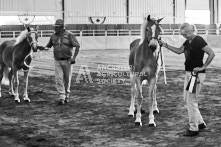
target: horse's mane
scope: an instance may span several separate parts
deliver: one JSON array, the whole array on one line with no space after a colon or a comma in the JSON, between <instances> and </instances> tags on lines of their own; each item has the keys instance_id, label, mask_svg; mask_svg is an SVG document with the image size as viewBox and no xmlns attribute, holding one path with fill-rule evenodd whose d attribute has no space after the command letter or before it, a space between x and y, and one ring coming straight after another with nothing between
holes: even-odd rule
<instances>
[{"instance_id":1,"label":"horse's mane","mask_svg":"<svg viewBox=\"0 0 221 147\"><path fill-rule=\"evenodd\" d=\"M26 28L25 30L20 33L20 34L16 39L16 41L14 45L16 45L23 41L27 36L28 32L28 30Z\"/></svg>"}]
</instances>

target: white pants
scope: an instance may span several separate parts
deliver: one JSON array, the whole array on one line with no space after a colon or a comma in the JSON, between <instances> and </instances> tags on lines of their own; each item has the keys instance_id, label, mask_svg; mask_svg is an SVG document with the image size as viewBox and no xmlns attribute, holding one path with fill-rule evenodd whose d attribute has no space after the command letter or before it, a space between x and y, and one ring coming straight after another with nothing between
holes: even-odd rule
<instances>
[{"instance_id":1,"label":"white pants","mask_svg":"<svg viewBox=\"0 0 221 147\"><path fill-rule=\"evenodd\" d=\"M70 92L70 88L72 75L72 64L71 66L70 61L66 60L56 60L54 61L55 69L55 77L56 87L59 93L59 99L66 99L64 98L69 97Z\"/></svg>"},{"instance_id":2,"label":"white pants","mask_svg":"<svg viewBox=\"0 0 221 147\"><path fill-rule=\"evenodd\" d=\"M201 89L201 87L205 79L206 75L205 73L199 73L198 76L197 82L196 93L191 93L186 90L186 87L191 76L191 72L186 72L185 76L184 87L184 101L186 104L188 112L189 119L189 123L190 127L189 130L194 131L198 131L198 125L202 123L205 123L202 117L198 107L198 99L199 93Z\"/></svg>"}]
</instances>

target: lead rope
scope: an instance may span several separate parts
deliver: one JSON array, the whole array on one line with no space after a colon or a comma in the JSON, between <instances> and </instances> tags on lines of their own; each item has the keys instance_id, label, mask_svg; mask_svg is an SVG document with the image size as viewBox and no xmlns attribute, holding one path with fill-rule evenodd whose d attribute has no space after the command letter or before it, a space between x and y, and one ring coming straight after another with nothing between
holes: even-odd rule
<instances>
[{"instance_id":1,"label":"lead rope","mask_svg":"<svg viewBox=\"0 0 221 147\"><path fill-rule=\"evenodd\" d=\"M26 57L24 59L24 65L28 68L30 68L28 70L24 70L22 71L27 71L33 68L34 66L29 65L26 63L26 59L30 56L32 59L32 52L33 54L32 48L30 52L27 56L26 54Z\"/></svg>"},{"instance_id":2,"label":"lead rope","mask_svg":"<svg viewBox=\"0 0 221 147\"><path fill-rule=\"evenodd\" d=\"M167 86L166 73L164 61L162 50L162 44L158 46L160 46L160 48L158 54L156 58L157 62L157 64L160 68L163 67L164 77L164 81ZM158 64L158 61L160 55L161 61L161 65ZM158 39L161 40L161 37Z\"/></svg>"},{"instance_id":3,"label":"lead rope","mask_svg":"<svg viewBox=\"0 0 221 147\"><path fill-rule=\"evenodd\" d=\"M160 47L156 60L158 61L160 55L161 60L161 64L160 67L162 67L164 62L163 60L162 53L162 45L161 43ZM161 40L161 37L158 39ZM158 64L158 62L156 63ZM158 65L158 66L159 66L160 65Z\"/></svg>"}]
</instances>

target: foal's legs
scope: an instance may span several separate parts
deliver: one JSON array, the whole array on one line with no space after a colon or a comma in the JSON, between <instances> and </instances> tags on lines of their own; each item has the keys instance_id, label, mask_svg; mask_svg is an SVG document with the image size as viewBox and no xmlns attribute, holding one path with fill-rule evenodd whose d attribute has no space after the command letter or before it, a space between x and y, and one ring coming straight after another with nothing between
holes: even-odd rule
<instances>
[{"instance_id":1,"label":"foal's legs","mask_svg":"<svg viewBox=\"0 0 221 147\"><path fill-rule=\"evenodd\" d=\"M157 106L156 94L157 88L156 84L154 85L153 96L153 113L159 113L159 110ZM158 77L159 71L160 73L161 66L159 66L157 67L156 76L156 82L157 84ZM160 63L161 65L161 62Z\"/></svg>"},{"instance_id":2,"label":"foal's legs","mask_svg":"<svg viewBox=\"0 0 221 147\"><path fill-rule=\"evenodd\" d=\"M24 81L25 85L24 89L23 98L25 102L30 102L30 98L29 100L27 92L28 84L28 78L29 70L25 71L24 72Z\"/></svg>"},{"instance_id":3,"label":"foal's legs","mask_svg":"<svg viewBox=\"0 0 221 147\"><path fill-rule=\"evenodd\" d=\"M131 102L129 110L128 116L130 116L134 117L135 105L136 88L135 77L131 72L130 74L131 88Z\"/></svg>"},{"instance_id":4,"label":"foal's legs","mask_svg":"<svg viewBox=\"0 0 221 147\"><path fill-rule=\"evenodd\" d=\"M14 87L13 88L14 80L13 75L13 71L12 69L9 73L8 77L9 79L9 94L13 96L15 96Z\"/></svg>"},{"instance_id":5,"label":"foal's legs","mask_svg":"<svg viewBox=\"0 0 221 147\"><path fill-rule=\"evenodd\" d=\"M153 113L159 113L159 110L157 106L156 94L157 88L156 84L155 84L153 92Z\"/></svg>"},{"instance_id":6,"label":"foal's legs","mask_svg":"<svg viewBox=\"0 0 221 147\"><path fill-rule=\"evenodd\" d=\"M4 69L4 65L1 65L0 70L0 97L2 97L1 92L1 84L3 76Z\"/></svg>"},{"instance_id":7,"label":"foal's legs","mask_svg":"<svg viewBox=\"0 0 221 147\"><path fill-rule=\"evenodd\" d=\"M15 100L14 98L15 102L20 102L18 90L19 82L18 76L18 72L17 67L14 66L13 69L13 74L15 82Z\"/></svg>"},{"instance_id":8,"label":"foal's legs","mask_svg":"<svg viewBox=\"0 0 221 147\"><path fill-rule=\"evenodd\" d=\"M150 79L149 82L149 126L155 126L156 128L156 123L154 121L153 109L154 101L153 102L154 98L154 89L156 82L156 77L154 77Z\"/></svg>"},{"instance_id":9,"label":"foal's legs","mask_svg":"<svg viewBox=\"0 0 221 147\"><path fill-rule=\"evenodd\" d=\"M141 117L141 107L143 99L142 92L142 88L141 84L140 77L135 77L135 81L137 88L137 112L136 116L135 125L137 125L142 126Z\"/></svg>"}]
</instances>

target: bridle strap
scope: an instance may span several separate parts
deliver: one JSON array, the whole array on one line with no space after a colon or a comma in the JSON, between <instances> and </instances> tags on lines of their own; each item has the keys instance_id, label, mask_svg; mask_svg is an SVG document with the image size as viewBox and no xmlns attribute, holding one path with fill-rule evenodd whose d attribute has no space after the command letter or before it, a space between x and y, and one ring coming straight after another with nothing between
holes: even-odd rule
<instances>
[{"instance_id":1,"label":"bridle strap","mask_svg":"<svg viewBox=\"0 0 221 147\"><path fill-rule=\"evenodd\" d=\"M26 60L29 56L32 57L32 51L33 53L32 49L31 49L29 54L25 57L24 61L24 65L30 69L31 68L33 68L33 66L27 64L26 61ZM30 43L28 39L28 38L26 39L28 40L30 47L31 45L31 48L34 43L38 44L38 42L37 41L33 41ZM37 35L37 31L32 31L28 32L29 34L34 33Z\"/></svg>"},{"instance_id":2,"label":"bridle strap","mask_svg":"<svg viewBox=\"0 0 221 147\"><path fill-rule=\"evenodd\" d=\"M30 46L33 46L31 45L35 43L38 44L38 42L36 41L32 41L30 44Z\"/></svg>"},{"instance_id":3,"label":"bridle strap","mask_svg":"<svg viewBox=\"0 0 221 147\"><path fill-rule=\"evenodd\" d=\"M31 43L29 42L30 47L31 46L35 43L38 44L38 42L36 41L32 41ZM35 33L37 36L37 31L32 31L28 32L28 34Z\"/></svg>"}]
</instances>

